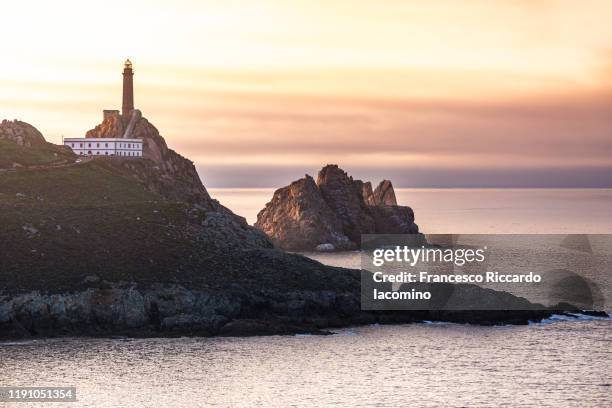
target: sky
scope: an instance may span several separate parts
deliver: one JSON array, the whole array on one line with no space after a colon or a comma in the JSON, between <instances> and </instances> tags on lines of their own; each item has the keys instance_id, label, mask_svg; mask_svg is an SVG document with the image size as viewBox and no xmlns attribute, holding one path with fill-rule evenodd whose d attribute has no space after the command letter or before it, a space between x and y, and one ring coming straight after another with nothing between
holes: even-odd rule
<instances>
[{"instance_id":1,"label":"sky","mask_svg":"<svg viewBox=\"0 0 612 408\"><path fill-rule=\"evenodd\" d=\"M0 119L20 119L35 125L49 141L60 144L62 136L78 138L101 121L102 109L121 108L121 69L127 56L134 63L135 105L160 131L171 148L193 160L206 187L279 187L308 173L314 175L325 164L336 163L356 177L374 181L389 177L399 187L612 187L612 2L606 0L426 1L293 0L123 1L88 2L59 0L52 2L22 0L1 5Z\"/></svg>"}]
</instances>

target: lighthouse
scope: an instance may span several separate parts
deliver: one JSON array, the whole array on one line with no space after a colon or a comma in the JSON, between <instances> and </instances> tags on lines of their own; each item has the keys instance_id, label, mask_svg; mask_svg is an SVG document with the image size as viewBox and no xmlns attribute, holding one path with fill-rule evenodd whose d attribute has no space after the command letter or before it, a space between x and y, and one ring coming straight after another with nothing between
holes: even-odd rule
<instances>
[{"instance_id":1,"label":"lighthouse","mask_svg":"<svg viewBox=\"0 0 612 408\"><path fill-rule=\"evenodd\" d=\"M122 110L120 115L119 110L103 110L103 122L110 126L111 131L104 134L112 137L102 137L64 138L64 145L72 149L74 153L80 156L107 158L113 157L130 158L139 158L143 157L143 139L131 136L134 130L136 125L141 118L141 112L134 108L133 73L131 60L127 59L124 64L123 77L123 91Z\"/></svg>"},{"instance_id":2,"label":"lighthouse","mask_svg":"<svg viewBox=\"0 0 612 408\"><path fill-rule=\"evenodd\" d=\"M123 77L123 89L122 112L122 116L125 118L129 118L134 108L133 78L133 73L131 60L127 59L124 64Z\"/></svg>"}]
</instances>

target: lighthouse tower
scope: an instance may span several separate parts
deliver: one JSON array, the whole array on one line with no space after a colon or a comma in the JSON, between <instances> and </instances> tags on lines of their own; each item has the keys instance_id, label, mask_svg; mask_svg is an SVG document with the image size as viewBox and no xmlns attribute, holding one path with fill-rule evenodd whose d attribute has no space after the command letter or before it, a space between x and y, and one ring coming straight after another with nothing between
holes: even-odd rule
<instances>
[{"instance_id":1,"label":"lighthouse tower","mask_svg":"<svg viewBox=\"0 0 612 408\"><path fill-rule=\"evenodd\" d=\"M133 136L134 129L142 117L140 111L134 108L133 79L132 62L128 59L124 62L123 79L123 98L121 115L119 110L103 110L103 124L87 132L86 137L76 138L64 138L64 145L72 149L74 153L81 156L110 158L110 157L133 158L142 158L144 139Z\"/></svg>"},{"instance_id":2,"label":"lighthouse tower","mask_svg":"<svg viewBox=\"0 0 612 408\"><path fill-rule=\"evenodd\" d=\"M133 78L133 73L131 60L127 59L124 64L123 77L123 90L122 113L123 118L129 118L134 108Z\"/></svg>"}]
</instances>

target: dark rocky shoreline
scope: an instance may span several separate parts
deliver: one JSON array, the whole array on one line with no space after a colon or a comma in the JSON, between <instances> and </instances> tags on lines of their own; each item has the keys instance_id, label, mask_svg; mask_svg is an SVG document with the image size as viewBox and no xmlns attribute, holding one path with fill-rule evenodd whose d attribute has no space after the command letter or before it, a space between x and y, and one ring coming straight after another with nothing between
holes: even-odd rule
<instances>
[{"instance_id":1,"label":"dark rocky shoreline","mask_svg":"<svg viewBox=\"0 0 612 408\"><path fill-rule=\"evenodd\" d=\"M524 325L571 311L580 312L570 305L562 305L549 309L539 309L534 305L534 310L464 311L424 310L420 311L360 311L359 292L338 292L329 290L281 292L277 290L257 290L249 291L239 288L222 292L211 290L189 290L180 285L157 285L147 288L134 284L123 283L112 288L90 288L82 291L67 293L45 294L36 291L10 295L0 295L0 340L14 339L60 337L101 337L124 336L134 337L225 336L282 335L305 333L314 334L330 334L329 329L372 324L398 324L437 321L482 325ZM590 312L594 315L605 316L603 312Z\"/></svg>"}]
</instances>

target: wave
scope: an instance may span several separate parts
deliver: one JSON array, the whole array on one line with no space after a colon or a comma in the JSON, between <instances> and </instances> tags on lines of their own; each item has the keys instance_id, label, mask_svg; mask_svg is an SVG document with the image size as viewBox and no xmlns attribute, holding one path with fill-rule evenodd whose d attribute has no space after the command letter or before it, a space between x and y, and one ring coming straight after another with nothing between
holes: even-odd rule
<instances>
[{"instance_id":1,"label":"wave","mask_svg":"<svg viewBox=\"0 0 612 408\"><path fill-rule=\"evenodd\" d=\"M554 314L550 317L539 322L530 322L530 324L548 324L560 322L575 321L583 321L606 320L612 320L612 317L594 316L585 314L577 313L569 313L565 314Z\"/></svg>"}]
</instances>

